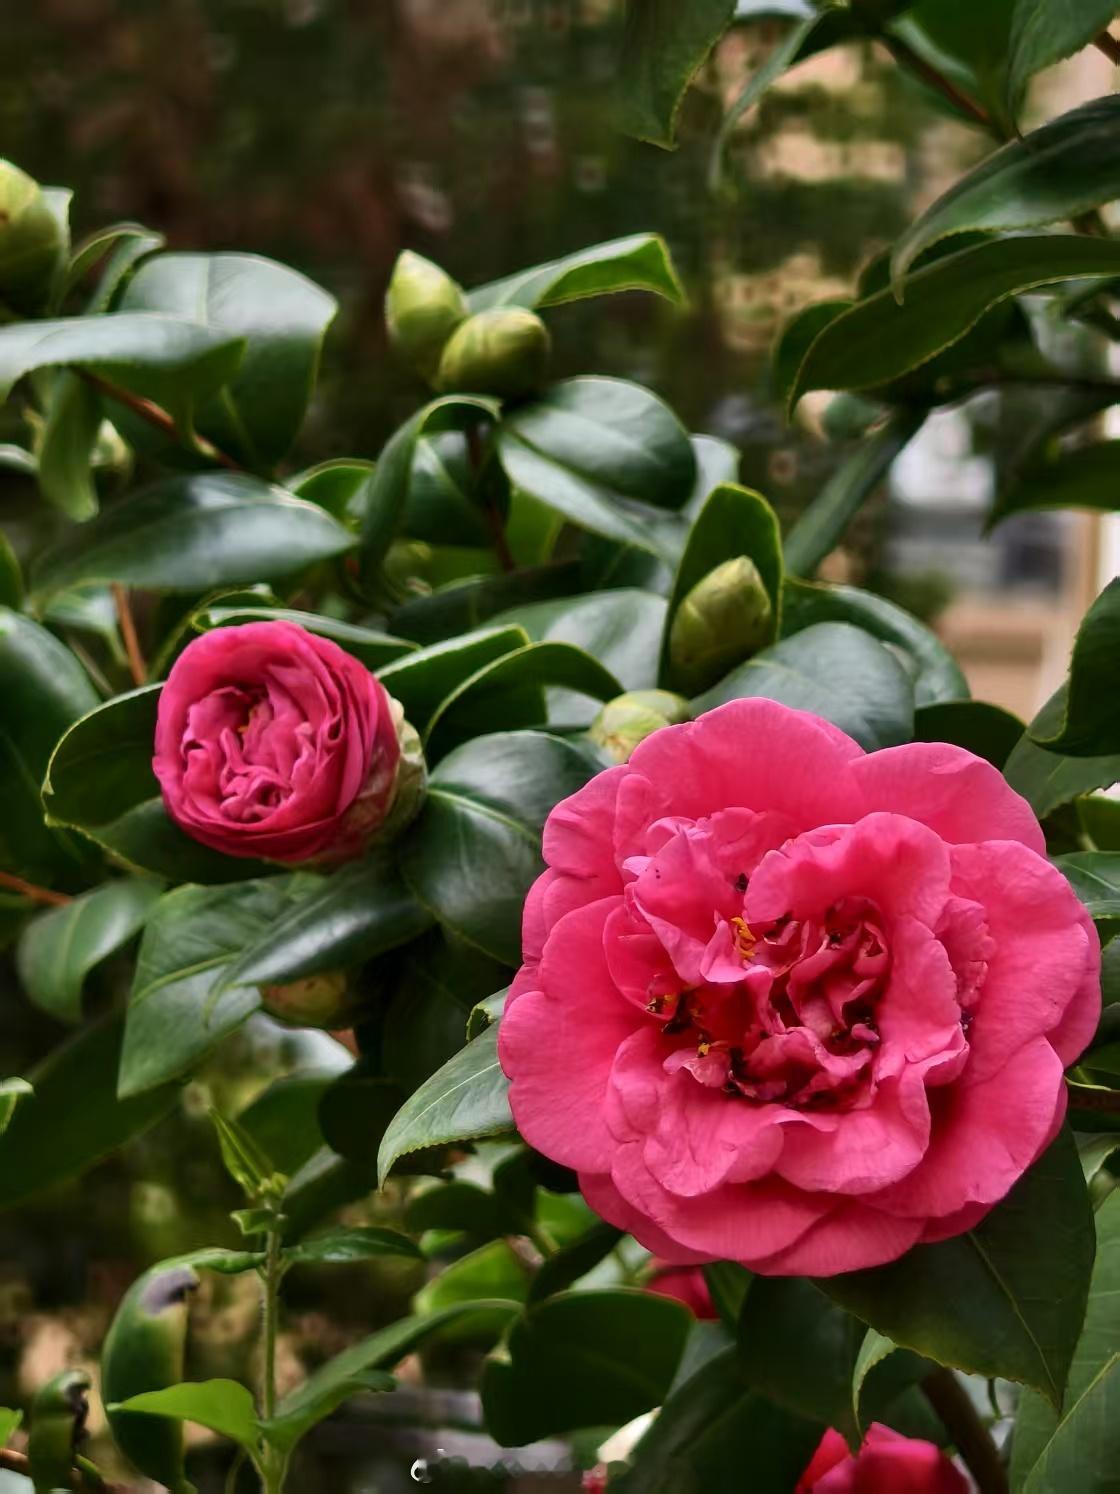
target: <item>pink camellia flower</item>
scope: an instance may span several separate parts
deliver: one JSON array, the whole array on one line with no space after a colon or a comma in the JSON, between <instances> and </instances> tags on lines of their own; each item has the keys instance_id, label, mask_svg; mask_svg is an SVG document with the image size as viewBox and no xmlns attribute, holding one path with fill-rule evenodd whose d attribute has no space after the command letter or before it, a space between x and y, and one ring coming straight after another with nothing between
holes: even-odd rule
<instances>
[{"instance_id":1,"label":"pink camellia flower","mask_svg":"<svg viewBox=\"0 0 1120 1494\"><path fill-rule=\"evenodd\" d=\"M659 1266L646 1284L646 1291L672 1298L684 1304L698 1320L717 1320L719 1315L712 1300L711 1294L702 1271L698 1266Z\"/></svg>"},{"instance_id":2,"label":"pink camellia flower","mask_svg":"<svg viewBox=\"0 0 1120 1494\"><path fill-rule=\"evenodd\" d=\"M188 835L225 854L291 863L341 860L360 853L371 833L383 821L393 796L400 753L393 703L382 685L359 661L332 642L284 620L213 629L192 641L177 659L160 694L153 765L169 815Z\"/></svg>"},{"instance_id":3,"label":"pink camellia flower","mask_svg":"<svg viewBox=\"0 0 1120 1494\"><path fill-rule=\"evenodd\" d=\"M1064 1070L1092 1037L1099 1011L1099 948L1093 925L1062 875L1044 859L1044 837L1031 811L990 764L952 745L912 744L866 754L842 732L812 715L761 699L733 701L688 724L663 728L552 811L544 831L545 872L530 891L524 914L524 957L500 1026L500 1053L520 1134L546 1156L577 1170L588 1203L668 1263L732 1259L767 1274L832 1274L891 1261L919 1242L938 1241L974 1226L1053 1139L1065 1112Z\"/></svg>"},{"instance_id":4,"label":"pink camellia flower","mask_svg":"<svg viewBox=\"0 0 1120 1494\"><path fill-rule=\"evenodd\" d=\"M963 1475L933 1443L906 1437L881 1424L872 1423L857 1454L851 1453L843 1437L833 1429L827 1431L795 1489L794 1494L968 1494L969 1484Z\"/></svg>"}]
</instances>

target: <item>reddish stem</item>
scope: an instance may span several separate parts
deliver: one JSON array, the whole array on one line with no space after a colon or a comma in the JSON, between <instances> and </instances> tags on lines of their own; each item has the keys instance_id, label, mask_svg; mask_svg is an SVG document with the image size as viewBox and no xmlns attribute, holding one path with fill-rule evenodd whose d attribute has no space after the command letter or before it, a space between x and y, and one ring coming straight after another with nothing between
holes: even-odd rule
<instances>
[{"instance_id":1,"label":"reddish stem","mask_svg":"<svg viewBox=\"0 0 1120 1494\"><path fill-rule=\"evenodd\" d=\"M59 906L67 904L72 900L69 895L38 886L12 874L0 871L0 887L16 892L32 900L46 904Z\"/></svg>"},{"instance_id":2,"label":"reddish stem","mask_svg":"<svg viewBox=\"0 0 1120 1494\"><path fill-rule=\"evenodd\" d=\"M502 569L508 573L516 570L516 564L509 548L502 517L495 503L487 498L482 506L496 554ZM466 429L466 440L472 469L477 479L480 475L484 460L481 439L477 426L471 425Z\"/></svg>"},{"instance_id":3,"label":"reddish stem","mask_svg":"<svg viewBox=\"0 0 1120 1494\"><path fill-rule=\"evenodd\" d=\"M130 410L139 418L159 430L170 439L181 442L182 436L172 416L153 402L117 385L85 369L77 369L78 374L104 397L122 405ZM237 461L205 438L196 435L194 442L196 449L205 456L232 471L241 472L245 470Z\"/></svg>"},{"instance_id":4,"label":"reddish stem","mask_svg":"<svg viewBox=\"0 0 1120 1494\"><path fill-rule=\"evenodd\" d=\"M120 629L126 652L134 684L140 687L147 681L147 666L140 646L134 619L125 587L119 583L112 583L111 588Z\"/></svg>"}]
</instances>

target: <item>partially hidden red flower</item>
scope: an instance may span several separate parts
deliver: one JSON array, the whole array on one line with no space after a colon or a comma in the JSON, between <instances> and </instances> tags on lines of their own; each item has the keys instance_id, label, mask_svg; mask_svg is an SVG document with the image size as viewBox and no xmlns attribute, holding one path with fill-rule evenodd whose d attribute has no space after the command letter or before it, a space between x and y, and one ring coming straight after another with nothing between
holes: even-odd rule
<instances>
[{"instance_id":1,"label":"partially hidden red flower","mask_svg":"<svg viewBox=\"0 0 1120 1494\"><path fill-rule=\"evenodd\" d=\"M354 657L329 640L284 620L213 629L190 642L177 659L160 694L153 766L170 817L191 837L225 854L291 863L336 861L359 855L386 815L393 797L401 751L393 705L382 684Z\"/></svg>"},{"instance_id":2,"label":"partially hidden red flower","mask_svg":"<svg viewBox=\"0 0 1120 1494\"><path fill-rule=\"evenodd\" d=\"M1088 1043L1100 1015L1099 944L1090 918L1046 853L1034 813L989 763L952 745L919 743L866 753L841 731L812 715L758 699L736 701L642 740L627 763L606 770L552 811L543 834L547 869L531 889L524 912L523 959L500 1026L499 1051L519 1132L539 1152L577 1171L586 1201L670 1265L733 1259L764 1273L826 1275L880 1264L975 1226L1053 1140L1066 1109L1063 1070Z\"/></svg>"},{"instance_id":3,"label":"partially hidden red flower","mask_svg":"<svg viewBox=\"0 0 1120 1494\"><path fill-rule=\"evenodd\" d=\"M684 1304L698 1320L717 1320L719 1315L713 1303L708 1285L700 1267L687 1267L668 1266L657 1269L646 1284L646 1290L672 1298Z\"/></svg>"},{"instance_id":4,"label":"partially hidden red flower","mask_svg":"<svg viewBox=\"0 0 1120 1494\"><path fill-rule=\"evenodd\" d=\"M926 1441L906 1437L881 1424L872 1423L857 1453L851 1453L841 1433L829 1428L796 1487L795 1494L968 1494L969 1484L963 1475L935 1445Z\"/></svg>"}]
</instances>

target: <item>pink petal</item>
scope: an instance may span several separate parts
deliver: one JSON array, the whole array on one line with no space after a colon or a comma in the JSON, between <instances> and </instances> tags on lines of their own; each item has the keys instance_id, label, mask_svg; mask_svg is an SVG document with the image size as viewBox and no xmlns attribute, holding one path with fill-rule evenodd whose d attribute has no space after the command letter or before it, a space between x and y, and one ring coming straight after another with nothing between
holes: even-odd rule
<instances>
[{"instance_id":1,"label":"pink petal","mask_svg":"<svg viewBox=\"0 0 1120 1494\"><path fill-rule=\"evenodd\" d=\"M884 1264L897 1259L918 1242L922 1233L922 1221L899 1218L879 1211L859 1199L839 1203L811 1228L785 1248L753 1263L753 1268L761 1275L801 1276L828 1276Z\"/></svg>"}]
</instances>

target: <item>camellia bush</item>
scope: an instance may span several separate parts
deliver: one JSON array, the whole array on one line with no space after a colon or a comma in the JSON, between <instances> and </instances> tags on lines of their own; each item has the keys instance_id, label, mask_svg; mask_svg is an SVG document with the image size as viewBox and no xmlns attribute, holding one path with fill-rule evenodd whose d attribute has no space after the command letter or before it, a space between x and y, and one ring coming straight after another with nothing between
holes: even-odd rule
<instances>
[{"instance_id":1,"label":"camellia bush","mask_svg":"<svg viewBox=\"0 0 1120 1494\"><path fill-rule=\"evenodd\" d=\"M993 148L865 271L854 298L804 307L775 346L772 383L792 412L807 391L835 391L832 426L863 439L787 535L724 441L688 432L654 392L616 377L551 377L549 324L567 302L626 290L683 300L665 244L639 233L465 291L430 260L403 253L386 296L389 335L430 392L373 463L344 456L298 472L285 461L311 400L334 300L292 268L246 254L167 252L158 233L126 223L70 245L67 194L0 164L0 387L17 439L0 459L41 500L0 543L0 919L22 995L71 1033L31 1071L0 1083L0 1207L12 1211L120 1148L179 1105L184 1085L251 1016L352 1035L353 1066L337 1077L285 1075L236 1115L213 1110L214 1144L243 1195L237 1238L151 1265L126 1292L103 1344L99 1389L121 1457L172 1494L190 1494L184 1421L229 1439L230 1483L250 1464L265 1491L299 1487L299 1441L352 1395L393 1392L400 1360L452 1344L473 1367L486 1429L505 1448L565 1436L589 1486L642 1494L694 1489L1092 1492L1111 1488L1120 1447L1120 1267L1118 977L1120 814L1105 790L1120 777L1120 581L1105 587L1079 629L1066 682L1031 724L971 697L961 671L932 631L883 597L812 578L932 410L1010 385L1047 394L1004 467L992 521L1040 507L1116 508L1117 448L1094 425L1119 389L1100 369L1117 324L1120 249L1100 212L1118 193L1120 98L1107 95L1021 134L1021 100L1036 71L1095 42L1115 59L1111 5L1087 0L740 5L789 22L723 133L785 68L827 47L873 39ZM286 1272L388 1258L424 1267L412 1309L277 1392L276 1349ZM633 5L620 93L627 128L668 145L683 88L737 9L725 0ZM257 1274L263 1300L260 1385L195 1377L186 1350L191 1299L203 1273ZM82 1450L89 1376L71 1370L38 1390L25 1440L0 1455L42 1490L106 1486ZM127 952L127 989L86 977ZM338 1213L376 1195L375 1225ZM0 1446L22 1417L0 1410Z\"/></svg>"}]
</instances>

